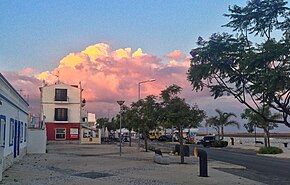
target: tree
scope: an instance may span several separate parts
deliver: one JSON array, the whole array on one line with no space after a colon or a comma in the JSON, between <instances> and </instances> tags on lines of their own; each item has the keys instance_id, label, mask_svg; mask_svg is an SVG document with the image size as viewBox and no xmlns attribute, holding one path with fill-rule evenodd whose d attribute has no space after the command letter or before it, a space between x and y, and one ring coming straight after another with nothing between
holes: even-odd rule
<instances>
[{"instance_id":1,"label":"tree","mask_svg":"<svg viewBox=\"0 0 290 185\"><path fill-rule=\"evenodd\" d=\"M149 131L155 128L156 128L156 126L158 118L159 115L157 110L158 110L159 105L156 101L156 96L150 95L145 98L145 100L142 99L135 102L131 104L131 108L134 114L134 119L135 117L138 121L137 128L144 137L145 145L145 149L147 153L148 150L148 143L147 145L149 135Z\"/></svg>"},{"instance_id":2,"label":"tree","mask_svg":"<svg viewBox=\"0 0 290 185\"><path fill-rule=\"evenodd\" d=\"M103 128L107 127L109 131L110 130L115 130L117 127L116 123L113 118L110 122L109 119L110 118L98 118L96 121L97 124L99 128Z\"/></svg>"},{"instance_id":3,"label":"tree","mask_svg":"<svg viewBox=\"0 0 290 185\"><path fill-rule=\"evenodd\" d=\"M231 117L237 117L234 113L230 113L224 112L218 109L216 109L216 111L218 114L218 116L210 117L210 118L206 120L206 126L212 126L217 130L218 134L219 137L221 133L222 140L224 137L224 127L231 125L237 126L238 129L240 127L238 122L233 120L230 120ZM220 137L219 138L220 140Z\"/></svg>"},{"instance_id":4,"label":"tree","mask_svg":"<svg viewBox=\"0 0 290 185\"><path fill-rule=\"evenodd\" d=\"M251 122L246 123L244 124L244 128L246 129L248 133L253 133L255 130L256 125Z\"/></svg>"},{"instance_id":5,"label":"tree","mask_svg":"<svg viewBox=\"0 0 290 185\"><path fill-rule=\"evenodd\" d=\"M161 97L163 101L161 104L162 106L162 112L166 113L163 118L168 124L177 128L179 132L180 153L181 159L181 163L183 164L184 163L183 142L183 128L188 127L192 127L197 128L200 124L201 121L205 118L205 114L203 110L198 109L198 106L196 105L193 107L186 103L185 100L177 96L177 95L182 89L182 88L176 85L171 85L171 86L161 92Z\"/></svg>"},{"instance_id":6,"label":"tree","mask_svg":"<svg viewBox=\"0 0 290 185\"><path fill-rule=\"evenodd\" d=\"M138 120L136 116L136 112L133 111L131 107L125 106L123 104L123 108L122 109L123 111L122 116L123 114L122 119L123 127L128 129L129 131L129 146L131 146L131 133L133 129L137 129L137 124Z\"/></svg>"},{"instance_id":7,"label":"tree","mask_svg":"<svg viewBox=\"0 0 290 185\"><path fill-rule=\"evenodd\" d=\"M285 124L286 126L290 127L290 64L289 60L290 56L290 36L289 38L290 28L290 9L286 6L287 2L283 0L254 0L248 1L245 7L235 5L229 8L229 14L224 15L232 20L224 26L232 28L236 36L226 33L219 34L214 32L208 41L199 36L197 43L198 47L189 52L192 56L191 65L186 76L193 86L193 90L202 91L204 87L209 88L215 99L224 95L231 95L251 110L262 117L265 121ZM282 119L273 119L265 116L260 111L265 104L274 110L282 114ZM249 39L258 36L264 39L261 43L255 43ZM283 33L281 39L277 41L273 36L273 32Z\"/></svg>"},{"instance_id":8,"label":"tree","mask_svg":"<svg viewBox=\"0 0 290 185\"><path fill-rule=\"evenodd\" d=\"M258 114L250 109L246 109L245 108L244 113L241 114L241 118L244 119L248 119L248 124L254 125L258 127L258 128L262 128L265 134L264 136L265 143L265 147L270 147L270 130L275 129L273 128L278 127L277 123L273 122L270 122L262 118L265 117L269 119L267 120L272 120L277 119L282 117L282 115L278 113L276 113L272 114L270 110L269 106L264 106L262 109L256 110L261 113L259 114ZM262 113L263 117L259 115L261 115Z\"/></svg>"}]
</instances>

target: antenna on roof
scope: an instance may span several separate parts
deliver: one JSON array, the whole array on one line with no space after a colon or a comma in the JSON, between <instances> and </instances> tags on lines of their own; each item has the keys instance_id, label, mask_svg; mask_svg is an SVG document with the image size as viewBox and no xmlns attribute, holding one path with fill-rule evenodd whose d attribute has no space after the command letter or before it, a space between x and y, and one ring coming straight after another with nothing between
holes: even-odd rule
<instances>
[{"instance_id":1,"label":"antenna on roof","mask_svg":"<svg viewBox=\"0 0 290 185\"><path fill-rule=\"evenodd\" d=\"M57 81L56 84L59 84L60 82L59 77L60 79L60 73L58 69L56 72L57 74L50 73L53 75L57 77Z\"/></svg>"}]
</instances>

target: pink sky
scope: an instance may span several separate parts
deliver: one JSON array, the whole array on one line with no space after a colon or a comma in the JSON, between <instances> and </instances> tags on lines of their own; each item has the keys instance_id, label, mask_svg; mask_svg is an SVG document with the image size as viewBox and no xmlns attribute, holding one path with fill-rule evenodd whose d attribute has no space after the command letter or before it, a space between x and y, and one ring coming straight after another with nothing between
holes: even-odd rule
<instances>
[{"instance_id":1,"label":"pink sky","mask_svg":"<svg viewBox=\"0 0 290 185\"><path fill-rule=\"evenodd\" d=\"M100 43L87 47L82 51L68 54L67 56L60 60L58 65L53 70L41 72L31 67L18 72L3 72L4 75L17 90L22 90L21 94L26 98L30 105L30 110L37 115L39 111L40 98L39 89L43 79L48 83L53 83L58 80L57 75L60 81L67 84L77 84L80 80L84 89L83 96L87 101L86 108L89 112L96 113L96 117L114 117L119 110L119 105L115 102L118 100L125 100L125 104L129 105L138 98L138 82L150 79L157 79L154 82L142 84L140 92L141 98L145 97L152 94L158 96L162 90L173 84L181 86L183 90L180 96L186 99L189 104L197 103L200 108L205 110L210 116L214 114L216 108L226 111L237 112L244 108L229 96L215 101L207 90L197 93L191 90L190 82L188 82L186 73L189 67L189 56L178 50L172 52L162 58L143 52L140 48L135 52L130 48L112 50L108 44Z\"/></svg>"}]
</instances>

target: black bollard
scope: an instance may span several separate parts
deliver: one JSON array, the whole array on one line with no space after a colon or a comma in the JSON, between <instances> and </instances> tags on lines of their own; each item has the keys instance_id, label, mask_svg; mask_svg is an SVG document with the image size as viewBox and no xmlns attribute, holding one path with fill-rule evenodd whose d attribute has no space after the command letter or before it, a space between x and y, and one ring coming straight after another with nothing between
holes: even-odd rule
<instances>
[{"instance_id":1,"label":"black bollard","mask_svg":"<svg viewBox=\"0 0 290 185\"><path fill-rule=\"evenodd\" d=\"M234 145L234 138L233 137L229 138L231 139L231 144Z\"/></svg>"},{"instance_id":2,"label":"black bollard","mask_svg":"<svg viewBox=\"0 0 290 185\"><path fill-rule=\"evenodd\" d=\"M203 150L195 148L194 149L194 155L195 157L199 157L200 161L199 159L200 173L200 177L208 177L208 172L207 157L207 152Z\"/></svg>"}]
</instances>

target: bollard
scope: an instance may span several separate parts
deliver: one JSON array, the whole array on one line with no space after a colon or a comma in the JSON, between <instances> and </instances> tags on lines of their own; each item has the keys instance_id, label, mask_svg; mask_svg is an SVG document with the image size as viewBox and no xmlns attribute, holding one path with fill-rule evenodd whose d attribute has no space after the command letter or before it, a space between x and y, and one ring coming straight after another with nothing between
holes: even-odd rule
<instances>
[{"instance_id":1,"label":"bollard","mask_svg":"<svg viewBox=\"0 0 290 185\"><path fill-rule=\"evenodd\" d=\"M200 173L200 177L208 177L208 172L207 157L207 152L203 150L199 149L195 147L194 150L194 155L195 157L199 157L200 160L199 161Z\"/></svg>"},{"instance_id":2,"label":"bollard","mask_svg":"<svg viewBox=\"0 0 290 185\"><path fill-rule=\"evenodd\" d=\"M234 138L233 137L229 138L231 139L231 145L234 145Z\"/></svg>"}]
</instances>

